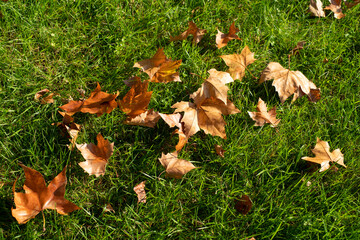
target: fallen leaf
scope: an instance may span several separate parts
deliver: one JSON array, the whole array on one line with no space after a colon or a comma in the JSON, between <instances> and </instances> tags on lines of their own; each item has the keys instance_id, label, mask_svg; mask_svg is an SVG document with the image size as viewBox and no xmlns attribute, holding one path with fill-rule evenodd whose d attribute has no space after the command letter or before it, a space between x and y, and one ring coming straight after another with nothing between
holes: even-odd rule
<instances>
[{"instance_id":1,"label":"fallen leaf","mask_svg":"<svg viewBox=\"0 0 360 240\"><path fill-rule=\"evenodd\" d=\"M329 0L330 4L330 5L327 6L323 9L327 10L331 10L334 14L334 16L336 19L340 19L344 17L346 15L342 13L341 4L341 0Z\"/></svg>"},{"instance_id":2,"label":"fallen leaf","mask_svg":"<svg viewBox=\"0 0 360 240\"><path fill-rule=\"evenodd\" d=\"M63 117L63 121L55 124L54 123L51 125L56 125L60 130L62 135L67 138L69 138L70 143L71 142L71 146L68 148L72 149L72 145L75 144L78 134L79 133L81 129L81 125L75 123L73 118L65 112L58 111Z\"/></svg>"},{"instance_id":3,"label":"fallen leaf","mask_svg":"<svg viewBox=\"0 0 360 240\"><path fill-rule=\"evenodd\" d=\"M191 162L186 160L180 159L177 158L177 152L172 152L174 153L163 154L163 152L161 158L159 158L160 163L165 167L167 176L172 178L181 179L183 175L192 170L196 168Z\"/></svg>"},{"instance_id":4,"label":"fallen leaf","mask_svg":"<svg viewBox=\"0 0 360 240\"><path fill-rule=\"evenodd\" d=\"M109 202L104 208L103 211L106 212L110 212L115 213L115 211Z\"/></svg>"},{"instance_id":5,"label":"fallen leaf","mask_svg":"<svg viewBox=\"0 0 360 240\"><path fill-rule=\"evenodd\" d=\"M133 125L137 125L154 128L160 117L159 113L155 111L152 110L154 109L150 109L133 118L129 117L124 121L124 124Z\"/></svg>"},{"instance_id":6,"label":"fallen leaf","mask_svg":"<svg viewBox=\"0 0 360 240\"><path fill-rule=\"evenodd\" d=\"M218 32L216 36L216 42L218 49L219 49L226 46L229 41L234 39L238 40L242 40L235 34L240 31L239 30L239 29L235 27L235 23L233 22L229 29L229 33L227 34L222 33L221 31L217 30Z\"/></svg>"},{"instance_id":7,"label":"fallen leaf","mask_svg":"<svg viewBox=\"0 0 360 240\"><path fill-rule=\"evenodd\" d=\"M35 101L40 101L41 104L54 103L54 101L53 96L56 94L49 92L51 91L47 89L43 89L43 90L38 91L35 95L34 97ZM48 96L44 97L46 93L49 93Z\"/></svg>"},{"instance_id":8,"label":"fallen leaf","mask_svg":"<svg viewBox=\"0 0 360 240\"><path fill-rule=\"evenodd\" d=\"M184 125L184 128L187 139L201 129L203 129L205 133L210 134L214 136L218 136L222 138L226 138L225 127L226 123L222 116L223 115L235 114L240 112L231 101L227 100L227 104L225 106L224 102L218 99L211 97L202 102L201 105L196 105L195 103L187 102L178 102L171 107L176 109L174 113L185 112L181 121Z\"/></svg>"},{"instance_id":9,"label":"fallen leaf","mask_svg":"<svg viewBox=\"0 0 360 240\"><path fill-rule=\"evenodd\" d=\"M59 213L65 215L80 208L64 198L66 183L67 183L66 176L66 168L52 180L46 188L44 177L39 172L24 165L20 164L24 171L26 179L23 188L26 193L15 192L15 188L16 180L13 187L15 208L12 208L12 216L17 220L19 224L24 224L34 217L41 211L48 209L55 209Z\"/></svg>"},{"instance_id":10,"label":"fallen leaf","mask_svg":"<svg viewBox=\"0 0 360 240\"><path fill-rule=\"evenodd\" d=\"M223 158L224 158L224 156L225 150L222 148L223 147L217 144L215 146L215 151L217 154L218 155Z\"/></svg>"},{"instance_id":11,"label":"fallen leaf","mask_svg":"<svg viewBox=\"0 0 360 240\"><path fill-rule=\"evenodd\" d=\"M181 34L177 36L173 37L170 37L170 41L184 40L185 39L190 35L193 35L193 43L196 44L202 39L204 35L207 31L204 29L198 29L194 22L190 21L188 22L189 26L187 30Z\"/></svg>"},{"instance_id":12,"label":"fallen leaf","mask_svg":"<svg viewBox=\"0 0 360 240\"><path fill-rule=\"evenodd\" d=\"M308 161L316 163L321 164L321 167L319 171L320 172L327 170L330 166L330 162L334 162L339 164L345 167L346 169L346 165L344 163L344 157L340 150L341 149L337 149L332 152L330 152L330 148L328 142L323 141L318 138L317 137L317 142L314 149L312 149L312 151L315 155L315 157L302 157L302 159Z\"/></svg>"},{"instance_id":13,"label":"fallen leaf","mask_svg":"<svg viewBox=\"0 0 360 240\"><path fill-rule=\"evenodd\" d=\"M211 69L208 71L210 74L209 78L205 80L205 81L202 85L197 91L190 95L190 98L194 99L195 104L197 105L201 105L203 101L209 98L213 97L219 99L225 103L226 105L227 101L227 92L229 88L224 84L226 84L234 81L230 74L225 72L214 70L216 69Z\"/></svg>"},{"instance_id":14,"label":"fallen leaf","mask_svg":"<svg viewBox=\"0 0 360 240\"><path fill-rule=\"evenodd\" d=\"M304 95L307 95L310 101L315 102L320 99L320 90L316 87L314 83L310 81L299 71L291 71L282 67L279 63L275 62L270 62L266 68L263 71L260 78L259 83L260 84L268 80L274 79L272 84L275 88L279 95L281 103L284 103L287 98L293 94L294 94L292 102L293 102L298 98Z\"/></svg>"},{"instance_id":15,"label":"fallen leaf","mask_svg":"<svg viewBox=\"0 0 360 240\"><path fill-rule=\"evenodd\" d=\"M138 79L134 82L133 81L131 88L127 93L118 103L120 109L131 118L133 118L147 111L147 108L149 103L151 99L152 91L150 92L147 91L149 82L147 81L142 82L140 81L142 80Z\"/></svg>"},{"instance_id":16,"label":"fallen leaf","mask_svg":"<svg viewBox=\"0 0 360 240\"><path fill-rule=\"evenodd\" d=\"M79 165L83 168L85 172L89 173L89 175L94 175L97 177L105 174L105 168L108 161L113 152L114 143L110 143L109 141L104 139L100 132L96 138L98 143L96 145L92 143L86 144L87 143L81 144L76 144L77 149L79 150L86 161L84 162L80 162Z\"/></svg>"},{"instance_id":17,"label":"fallen leaf","mask_svg":"<svg viewBox=\"0 0 360 240\"><path fill-rule=\"evenodd\" d=\"M347 8L351 8L359 4L360 2L360 0L356 0L352 2L348 2L344 0L345 4L347 7Z\"/></svg>"},{"instance_id":18,"label":"fallen leaf","mask_svg":"<svg viewBox=\"0 0 360 240\"><path fill-rule=\"evenodd\" d=\"M174 81L177 82L181 82L179 77L179 73L175 71L178 69L181 64L182 60L174 61L170 59L167 59L162 48L159 48L155 55L152 58L140 61L135 63L133 67L141 68L143 71L149 75L150 79L149 81L159 83L159 82L166 83Z\"/></svg>"},{"instance_id":19,"label":"fallen leaf","mask_svg":"<svg viewBox=\"0 0 360 240\"><path fill-rule=\"evenodd\" d=\"M254 57L254 53L250 51L249 47L245 46L241 53L242 54L238 54L224 55L220 56L225 62L229 69L228 71L233 79L235 80L239 79L240 81L245 75L245 71L247 66L252 63L256 60Z\"/></svg>"},{"instance_id":20,"label":"fallen leaf","mask_svg":"<svg viewBox=\"0 0 360 240\"><path fill-rule=\"evenodd\" d=\"M115 100L115 98L119 95L118 91L116 94L110 94L101 91L101 88L99 83L97 83L97 86L95 90L91 93L89 98L84 100L85 101L71 101L68 103L60 107L63 110L67 112L67 114L71 116L77 112L79 112L95 114L98 116L100 116L105 113L109 113L118 106Z\"/></svg>"},{"instance_id":21,"label":"fallen leaf","mask_svg":"<svg viewBox=\"0 0 360 240\"><path fill-rule=\"evenodd\" d=\"M248 112L250 116L255 122L255 126L262 126L266 123L268 123L272 124L273 127L276 127L280 121L280 119L276 119L276 107L272 108L271 110L267 111L267 107L265 102L260 98L259 97L257 108L257 112Z\"/></svg>"},{"instance_id":22,"label":"fallen leaf","mask_svg":"<svg viewBox=\"0 0 360 240\"><path fill-rule=\"evenodd\" d=\"M235 204L235 209L242 214L245 215L251 210L252 206L252 202L249 196L247 195L241 195L243 196L239 199L236 199L234 200Z\"/></svg>"},{"instance_id":23,"label":"fallen leaf","mask_svg":"<svg viewBox=\"0 0 360 240\"><path fill-rule=\"evenodd\" d=\"M170 128L175 127L175 126L179 128L173 132L179 135L179 139L178 143L175 147L176 151L179 152L188 141L188 137L185 135L184 130L184 125L185 124L181 123L182 116L180 113L172 114L167 114L159 113L159 114L164 121L168 124Z\"/></svg>"},{"instance_id":24,"label":"fallen leaf","mask_svg":"<svg viewBox=\"0 0 360 240\"><path fill-rule=\"evenodd\" d=\"M303 47L306 42L305 41L301 41L299 42L298 42L296 47L294 47L291 51L291 55L293 56L298 55L300 50L304 48Z\"/></svg>"},{"instance_id":25,"label":"fallen leaf","mask_svg":"<svg viewBox=\"0 0 360 240\"><path fill-rule=\"evenodd\" d=\"M142 182L135 186L133 189L137 195L138 199L138 203L146 203L146 198L145 185L146 181L142 181Z\"/></svg>"},{"instance_id":26,"label":"fallen leaf","mask_svg":"<svg viewBox=\"0 0 360 240\"><path fill-rule=\"evenodd\" d=\"M310 0L309 11L311 14L312 15L318 17L325 17L325 12L323 10L323 5L321 1L322 0Z\"/></svg>"}]
</instances>

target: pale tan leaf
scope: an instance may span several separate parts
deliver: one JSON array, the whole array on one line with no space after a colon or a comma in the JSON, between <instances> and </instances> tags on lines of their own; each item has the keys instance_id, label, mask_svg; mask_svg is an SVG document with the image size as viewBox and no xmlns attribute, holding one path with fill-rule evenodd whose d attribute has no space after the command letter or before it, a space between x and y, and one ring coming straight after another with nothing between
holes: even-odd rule
<instances>
[{"instance_id":1,"label":"pale tan leaf","mask_svg":"<svg viewBox=\"0 0 360 240\"><path fill-rule=\"evenodd\" d=\"M323 10L323 2L322 4L321 0L310 0L309 11L311 14L312 15L318 17L325 17L325 12Z\"/></svg>"},{"instance_id":2,"label":"pale tan leaf","mask_svg":"<svg viewBox=\"0 0 360 240\"><path fill-rule=\"evenodd\" d=\"M183 175L192 170L196 168L192 163L186 160L180 159L177 158L177 152L173 152L175 153L162 154L161 158L159 158L160 163L164 166L166 170L167 176L172 178L181 179Z\"/></svg>"},{"instance_id":3,"label":"pale tan leaf","mask_svg":"<svg viewBox=\"0 0 360 240\"><path fill-rule=\"evenodd\" d=\"M160 118L160 116L158 112L157 112L152 109L150 109L145 112L141 113L141 114L134 117L135 118L128 117L124 122L124 124L131 125L136 125L154 128Z\"/></svg>"},{"instance_id":4,"label":"pale tan leaf","mask_svg":"<svg viewBox=\"0 0 360 240\"><path fill-rule=\"evenodd\" d=\"M266 123L268 123L272 124L273 127L276 127L280 121L280 119L276 119L276 107L272 108L271 110L267 111L267 107L265 102L260 98L259 99L257 107L257 112L248 112L250 116L255 122L255 126L262 126Z\"/></svg>"},{"instance_id":5,"label":"pale tan leaf","mask_svg":"<svg viewBox=\"0 0 360 240\"><path fill-rule=\"evenodd\" d=\"M135 186L133 189L137 195L138 199L138 203L146 203L146 198L145 185L146 181L142 181L142 182Z\"/></svg>"}]
</instances>

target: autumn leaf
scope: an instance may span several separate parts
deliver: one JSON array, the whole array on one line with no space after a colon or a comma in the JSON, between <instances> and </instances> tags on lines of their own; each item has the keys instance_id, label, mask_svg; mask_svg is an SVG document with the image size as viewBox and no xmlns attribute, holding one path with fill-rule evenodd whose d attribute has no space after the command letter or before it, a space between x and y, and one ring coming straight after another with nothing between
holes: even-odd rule
<instances>
[{"instance_id":1,"label":"autumn leaf","mask_svg":"<svg viewBox=\"0 0 360 240\"><path fill-rule=\"evenodd\" d=\"M150 79L149 81L159 83L159 82L166 83L174 81L177 82L181 82L177 69L180 67L182 60L174 61L170 59L167 59L162 48L159 48L155 55L152 58L140 61L135 63L133 67L141 68L143 71L149 75Z\"/></svg>"},{"instance_id":2,"label":"autumn leaf","mask_svg":"<svg viewBox=\"0 0 360 240\"><path fill-rule=\"evenodd\" d=\"M320 99L320 89L317 88L314 83L310 81L299 71L291 71L282 67L279 63L275 62L270 62L266 68L263 71L260 78L259 83L260 84L268 80L274 79L272 84L275 88L279 95L280 99L282 103L290 96L294 94L292 102L294 102L298 98L304 95L307 95L310 101L315 102Z\"/></svg>"},{"instance_id":3,"label":"autumn leaf","mask_svg":"<svg viewBox=\"0 0 360 240\"><path fill-rule=\"evenodd\" d=\"M222 148L223 147L217 144L215 146L215 150L216 154L223 158L224 158L224 156L225 150Z\"/></svg>"},{"instance_id":4,"label":"autumn leaf","mask_svg":"<svg viewBox=\"0 0 360 240\"><path fill-rule=\"evenodd\" d=\"M317 138L317 142L314 149L312 149L312 151L315 155L315 157L302 157L302 159L308 161L316 163L321 164L321 167L319 171L320 172L327 170L330 166L330 162L334 162L346 167L344 163L344 157L340 150L341 149L337 149L332 152L330 152L330 147L328 143Z\"/></svg>"},{"instance_id":5,"label":"autumn leaf","mask_svg":"<svg viewBox=\"0 0 360 240\"><path fill-rule=\"evenodd\" d=\"M146 198L145 185L146 181L142 181L142 182L136 185L133 189L137 195L138 199L138 203L146 203Z\"/></svg>"},{"instance_id":6,"label":"autumn leaf","mask_svg":"<svg viewBox=\"0 0 360 240\"><path fill-rule=\"evenodd\" d=\"M346 15L342 13L341 4L341 0L329 0L330 4L330 5L327 6L323 9L327 10L331 10L334 14L334 16L336 19L340 19L344 17Z\"/></svg>"},{"instance_id":7,"label":"autumn leaf","mask_svg":"<svg viewBox=\"0 0 360 240\"><path fill-rule=\"evenodd\" d=\"M175 147L176 151L179 152L188 141L188 137L186 135L184 131L184 125L185 124L181 123L182 116L180 113L172 114L167 114L159 113L160 117L168 124L170 128L175 127L179 128L177 129L173 132L179 135L179 139L178 143Z\"/></svg>"},{"instance_id":8,"label":"autumn leaf","mask_svg":"<svg viewBox=\"0 0 360 240\"><path fill-rule=\"evenodd\" d=\"M71 145L69 147L71 150L74 143L75 144L78 134L79 133L81 129L81 125L75 123L73 118L65 112L58 111L63 117L63 121L55 124L54 123L51 125L56 125L60 130L62 135L67 138L69 138L69 140L71 143Z\"/></svg>"},{"instance_id":9,"label":"autumn leaf","mask_svg":"<svg viewBox=\"0 0 360 240\"><path fill-rule=\"evenodd\" d=\"M47 89L43 89L39 91L35 94L34 98L36 102L37 101L40 101L41 104L54 103L54 101L53 96L56 94L49 92L51 91ZM46 93L49 93L46 97L45 96Z\"/></svg>"},{"instance_id":10,"label":"autumn leaf","mask_svg":"<svg viewBox=\"0 0 360 240\"><path fill-rule=\"evenodd\" d=\"M245 46L241 53L242 54L238 54L224 55L220 56L225 62L229 69L228 71L233 79L235 80L239 79L240 80L244 77L246 68L249 64L253 63L256 59L254 57L254 53L250 51L249 47Z\"/></svg>"},{"instance_id":11,"label":"autumn leaf","mask_svg":"<svg viewBox=\"0 0 360 240\"><path fill-rule=\"evenodd\" d=\"M116 104L115 98L119 95L118 91L116 94L110 94L101 91L101 88L99 83L97 83L97 86L95 90L91 93L89 98L84 100L85 101L71 101L68 103L60 107L63 110L67 112L67 114L71 116L77 112L89 113L93 114L97 114L97 116L100 116L105 113L110 113L113 109L117 107L117 102Z\"/></svg>"},{"instance_id":12,"label":"autumn leaf","mask_svg":"<svg viewBox=\"0 0 360 240\"><path fill-rule=\"evenodd\" d=\"M240 112L234 105L231 101L227 100L227 104L225 106L224 102L218 99L211 97L203 101L201 105L196 105L195 103L187 102L178 102L171 107L176 109L174 113L185 112L181 121L184 125L184 128L186 136L189 137L191 136L201 129L203 129L205 133L210 134L214 136L218 136L222 138L226 138L225 127L226 123L222 116L223 115L235 114Z\"/></svg>"},{"instance_id":13,"label":"autumn leaf","mask_svg":"<svg viewBox=\"0 0 360 240\"><path fill-rule=\"evenodd\" d=\"M66 174L66 168L52 180L46 188L44 177L39 172L24 165L20 164L24 171L26 179L23 188L26 193L15 192L15 182L13 187L15 208L12 208L12 216L17 220L19 224L24 224L34 217L41 211L48 209L55 209L59 213L65 215L80 208L64 198L66 183L67 185Z\"/></svg>"},{"instance_id":14,"label":"autumn leaf","mask_svg":"<svg viewBox=\"0 0 360 240\"><path fill-rule=\"evenodd\" d=\"M247 195L242 195L242 197L238 199L235 199L235 209L240 213L244 215L245 215L251 210L252 206L252 202L249 196Z\"/></svg>"},{"instance_id":15,"label":"autumn leaf","mask_svg":"<svg viewBox=\"0 0 360 240\"><path fill-rule=\"evenodd\" d=\"M147 108L149 103L151 99L152 91L150 92L147 91L149 82L147 81L141 82L140 78L137 78L132 84L131 88L123 98L119 101L118 102L119 107L128 117L133 118L147 111Z\"/></svg>"},{"instance_id":16,"label":"autumn leaf","mask_svg":"<svg viewBox=\"0 0 360 240\"><path fill-rule=\"evenodd\" d=\"M197 105L201 105L204 100L212 97L217 98L224 102L226 105L227 101L227 92L229 88L224 84L226 84L234 81L230 74L225 72L214 70L216 69L211 69L208 71L210 74L209 78L205 80L205 81L202 85L197 91L190 95L190 98L194 99L195 104Z\"/></svg>"},{"instance_id":17,"label":"autumn leaf","mask_svg":"<svg viewBox=\"0 0 360 240\"><path fill-rule=\"evenodd\" d=\"M193 35L193 43L196 44L202 39L204 35L207 31L204 29L198 29L194 22L190 21L188 22L189 26L187 30L181 34L177 36L173 37L170 37L170 41L184 40L185 39L190 35Z\"/></svg>"},{"instance_id":18,"label":"autumn leaf","mask_svg":"<svg viewBox=\"0 0 360 240\"><path fill-rule=\"evenodd\" d=\"M235 34L240 31L239 30L239 29L235 27L235 23L233 22L229 29L229 33L227 34L222 33L221 31L217 30L218 32L216 36L216 42L218 49L219 49L226 46L229 41L234 39L238 40L242 40Z\"/></svg>"},{"instance_id":19,"label":"autumn leaf","mask_svg":"<svg viewBox=\"0 0 360 240\"><path fill-rule=\"evenodd\" d=\"M360 0L356 0L352 2L349 2L344 0L345 4L347 7L347 8L351 8L359 4L360 2Z\"/></svg>"},{"instance_id":20,"label":"autumn leaf","mask_svg":"<svg viewBox=\"0 0 360 240\"><path fill-rule=\"evenodd\" d=\"M150 109L133 118L129 117L124 121L124 124L133 125L137 125L154 128L160 117L159 113L155 111L152 109Z\"/></svg>"},{"instance_id":21,"label":"autumn leaf","mask_svg":"<svg viewBox=\"0 0 360 240\"><path fill-rule=\"evenodd\" d=\"M177 158L177 152L172 152L174 153L163 154L163 152L161 158L159 158L160 163L165 167L167 176L172 178L181 179L183 175L184 175L191 170L196 168L192 163L186 160L180 159Z\"/></svg>"},{"instance_id":22,"label":"autumn leaf","mask_svg":"<svg viewBox=\"0 0 360 240\"><path fill-rule=\"evenodd\" d=\"M291 51L291 55L293 56L298 55L301 49L303 49L303 47L306 42L305 41L301 41L299 42L298 42L296 47L294 47Z\"/></svg>"},{"instance_id":23,"label":"autumn leaf","mask_svg":"<svg viewBox=\"0 0 360 240\"><path fill-rule=\"evenodd\" d=\"M105 174L105 168L108 161L113 152L114 143L110 143L109 141L104 139L100 132L97 136L97 145L92 143L86 144L87 143L81 144L76 144L77 149L79 150L86 161L84 162L80 162L79 165L83 168L85 172L89 173L89 175L94 175L97 177Z\"/></svg>"},{"instance_id":24,"label":"autumn leaf","mask_svg":"<svg viewBox=\"0 0 360 240\"><path fill-rule=\"evenodd\" d=\"M273 127L276 127L280 121L280 119L276 119L276 107L272 108L271 110L267 111L267 107L265 102L260 98L259 99L257 107L257 112L248 112L250 116L255 122L255 126L262 126L266 123L268 123L272 124Z\"/></svg>"},{"instance_id":25,"label":"autumn leaf","mask_svg":"<svg viewBox=\"0 0 360 240\"><path fill-rule=\"evenodd\" d=\"M309 11L311 14L312 15L318 17L325 17L325 12L323 10L323 2L322 4L321 0L310 0Z\"/></svg>"}]
</instances>

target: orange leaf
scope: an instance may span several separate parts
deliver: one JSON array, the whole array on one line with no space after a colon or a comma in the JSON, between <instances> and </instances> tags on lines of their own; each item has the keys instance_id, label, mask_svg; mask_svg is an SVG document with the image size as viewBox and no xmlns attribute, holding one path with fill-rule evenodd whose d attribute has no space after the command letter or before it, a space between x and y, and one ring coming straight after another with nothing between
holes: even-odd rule
<instances>
[{"instance_id":1,"label":"orange leaf","mask_svg":"<svg viewBox=\"0 0 360 240\"><path fill-rule=\"evenodd\" d=\"M235 27L235 23L233 22L229 29L229 33L227 34L225 34L218 30L218 34L216 36L216 42L218 49L219 49L226 46L229 41L234 39L238 40L242 40L235 34L240 31L239 30L239 29Z\"/></svg>"},{"instance_id":2,"label":"orange leaf","mask_svg":"<svg viewBox=\"0 0 360 240\"><path fill-rule=\"evenodd\" d=\"M140 114L133 118L129 117L124 121L124 124L133 125L137 125L149 127L154 128L156 124L160 118L160 116L158 112L153 111L153 109L150 109L145 112Z\"/></svg>"},{"instance_id":3,"label":"orange leaf","mask_svg":"<svg viewBox=\"0 0 360 240\"><path fill-rule=\"evenodd\" d=\"M204 34L207 32L205 29L198 29L194 22L190 21L188 22L189 26L187 30L181 34L177 36L173 37L170 37L170 41L185 40L190 34L193 35L193 43L196 44L202 39Z\"/></svg>"},{"instance_id":4,"label":"orange leaf","mask_svg":"<svg viewBox=\"0 0 360 240\"><path fill-rule=\"evenodd\" d=\"M266 123L268 123L272 124L273 127L277 126L280 121L280 119L276 119L276 107L272 108L271 110L267 111L267 107L265 102L260 98L259 99L257 107L257 112L248 112L251 118L256 122L255 125L256 126L262 126Z\"/></svg>"},{"instance_id":5,"label":"orange leaf","mask_svg":"<svg viewBox=\"0 0 360 240\"><path fill-rule=\"evenodd\" d=\"M330 10L334 13L334 17L338 19L340 19L344 17L346 15L342 13L341 4L341 0L329 0L331 4L325 7L324 9L326 10Z\"/></svg>"}]
</instances>

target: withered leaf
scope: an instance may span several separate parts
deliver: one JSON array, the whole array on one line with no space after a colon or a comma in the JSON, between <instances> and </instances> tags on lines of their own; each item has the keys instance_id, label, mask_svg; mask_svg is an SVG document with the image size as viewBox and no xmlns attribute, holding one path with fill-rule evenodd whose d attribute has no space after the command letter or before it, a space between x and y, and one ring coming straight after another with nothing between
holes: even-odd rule
<instances>
[{"instance_id":1,"label":"withered leaf","mask_svg":"<svg viewBox=\"0 0 360 240\"><path fill-rule=\"evenodd\" d=\"M110 212L115 213L115 211L109 202L104 208L103 211L106 212Z\"/></svg>"},{"instance_id":2,"label":"withered leaf","mask_svg":"<svg viewBox=\"0 0 360 240\"><path fill-rule=\"evenodd\" d=\"M325 12L323 10L323 2L322 4L321 0L310 0L309 11L311 14L312 15L318 17L325 17Z\"/></svg>"},{"instance_id":3,"label":"withered leaf","mask_svg":"<svg viewBox=\"0 0 360 240\"><path fill-rule=\"evenodd\" d=\"M193 43L196 44L202 39L204 35L207 31L204 29L198 29L194 22L190 21L188 22L189 26L187 30L181 34L177 36L173 37L170 37L170 41L184 40L185 39L190 35L193 35Z\"/></svg>"},{"instance_id":4,"label":"withered leaf","mask_svg":"<svg viewBox=\"0 0 360 240\"><path fill-rule=\"evenodd\" d=\"M304 48L303 47L306 42L305 41L302 41L298 42L296 47L294 47L291 51L291 55L296 56L294 55L298 55L300 50Z\"/></svg>"},{"instance_id":5,"label":"withered leaf","mask_svg":"<svg viewBox=\"0 0 360 240\"><path fill-rule=\"evenodd\" d=\"M214 136L218 136L222 138L226 138L225 127L226 123L222 116L223 115L235 114L240 112L234 105L231 101L227 100L227 104L225 106L224 102L218 99L211 97L203 101L201 105L196 105L195 103L187 102L179 102L173 105L172 108L176 108L175 113L184 112L184 115L181 121L184 125L185 133L187 137L191 136L201 129L203 129L205 133L210 134Z\"/></svg>"},{"instance_id":6,"label":"withered leaf","mask_svg":"<svg viewBox=\"0 0 360 240\"><path fill-rule=\"evenodd\" d=\"M223 158L224 158L224 156L225 150L222 148L223 147L217 144L215 146L215 151L217 154L218 155Z\"/></svg>"},{"instance_id":7,"label":"withered leaf","mask_svg":"<svg viewBox=\"0 0 360 240\"><path fill-rule=\"evenodd\" d=\"M163 154L163 152L161 158L159 158L160 163L165 167L167 176L172 178L181 179L183 175L192 170L196 168L191 162L186 160L180 159L177 158L177 152L172 152L174 153Z\"/></svg>"},{"instance_id":8,"label":"withered leaf","mask_svg":"<svg viewBox=\"0 0 360 240\"><path fill-rule=\"evenodd\" d=\"M119 108L131 118L133 118L145 112L146 112L149 103L151 99L152 91L150 92L147 91L149 82L147 81L142 82L140 81L142 80L138 79L137 80L133 82L131 88L125 96L119 101L118 102Z\"/></svg>"},{"instance_id":9,"label":"withered leaf","mask_svg":"<svg viewBox=\"0 0 360 240\"><path fill-rule=\"evenodd\" d=\"M346 15L342 13L341 4L341 0L329 0L330 4L330 5L327 6L323 9L328 10L330 10L334 13L334 17L338 19L340 19L344 17Z\"/></svg>"},{"instance_id":10,"label":"withered leaf","mask_svg":"<svg viewBox=\"0 0 360 240\"><path fill-rule=\"evenodd\" d=\"M67 114L71 116L77 112L79 112L95 114L98 116L100 116L105 113L110 113L113 109L117 107L117 104L115 100L119 93L114 94L110 94L101 91L101 88L99 83L97 83L97 86L95 90L91 93L89 98L84 100L85 101L71 101L68 103L60 107L63 110L67 112Z\"/></svg>"},{"instance_id":11,"label":"withered leaf","mask_svg":"<svg viewBox=\"0 0 360 240\"><path fill-rule=\"evenodd\" d=\"M201 105L204 100L212 97L217 98L224 102L225 105L227 102L227 92L229 88L224 84L226 84L234 81L230 74L225 72L219 71L215 69L211 69L208 71L210 74L209 78L205 80L205 81L202 85L197 91L190 95L190 98L194 99L195 104L197 105Z\"/></svg>"},{"instance_id":12,"label":"withered leaf","mask_svg":"<svg viewBox=\"0 0 360 240\"><path fill-rule=\"evenodd\" d=\"M347 7L347 8L351 8L359 4L360 2L360 0L354 0L353 2L349 2L344 0L345 4Z\"/></svg>"},{"instance_id":13,"label":"withered leaf","mask_svg":"<svg viewBox=\"0 0 360 240\"><path fill-rule=\"evenodd\" d=\"M242 54L238 54L224 55L220 56L225 62L228 67L229 65L229 69L228 71L233 79L235 80L239 79L240 81L245 75L245 71L247 66L255 61L254 54L255 53L251 52L248 46L245 46L241 53Z\"/></svg>"},{"instance_id":14,"label":"withered leaf","mask_svg":"<svg viewBox=\"0 0 360 240\"><path fill-rule=\"evenodd\" d=\"M249 196L247 195L241 195L243 196L239 199L236 199L234 200L235 204L235 209L242 214L245 215L251 210L252 206L252 202Z\"/></svg>"},{"instance_id":15,"label":"withered leaf","mask_svg":"<svg viewBox=\"0 0 360 240\"><path fill-rule=\"evenodd\" d=\"M39 172L24 165L20 164L24 171L26 179L23 188L26 193L15 192L15 181L13 189L14 195L14 200L16 208L12 208L12 216L15 217L19 224L23 224L27 222L32 218L33 218L41 211L48 209L55 209L59 213L65 215L73 211L80 209L79 207L64 198L66 183L67 185L66 174L66 168L52 180L46 188L44 177Z\"/></svg>"},{"instance_id":16,"label":"withered leaf","mask_svg":"<svg viewBox=\"0 0 360 240\"><path fill-rule=\"evenodd\" d=\"M312 149L312 151L315 155L315 157L302 157L302 159L308 161L316 163L321 164L321 167L319 171L320 172L327 170L330 166L330 162L334 162L346 167L344 163L344 157L340 150L341 149L337 149L332 152L330 152L330 147L328 143L317 138L317 142L314 149Z\"/></svg>"},{"instance_id":17,"label":"withered leaf","mask_svg":"<svg viewBox=\"0 0 360 240\"><path fill-rule=\"evenodd\" d=\"M304 95L308 96L309 100L315 102L319 100L320 96L320 90L316 87L314 83L310 81L299 71L291 71L282 67L279 63L275 62L270 62L266 68L263 71L260 78L259 83L260 84L268 80L274 79L272 84L275 88L279 95L280 99L282 103L290 96L294 94L292 102L294 102L298 98Z\"/></svg>"},{"instance_id":18,"label":"withered leaf","mask_svg":"<svg viewBox=\"0 0 360 240\"><path fill-rule=\"evenodd\" d=\"M133 189L137 195L138 199L138 203L146 203L146 198L145 185L146 181L142 181L142 182L135 186Z\"/></svg>"},{"instance_id":19,"label":"withered leaf","mask_svg":"<svg viewBox=\"0 0 360 240\"><path fill-rule=\"evenodd\" d=\"M227 34L222 33L221 31L217 30L218 32L216 36L216 42L218 49L219 49L226 46L229 41L234 39L238 40L242 40L235 34L240 31L239 30L239 29L235 27L235 23L233 22L229 29L229 33Z\"/></svg>"},{"instance_id":20,"label":"withered leaf","mask_svg":"<svg viewBox=\"0 0 360 240\"><path fill-rule=\"evenodd\" d=\"M159 113L155 111L152 109L150 109L145 112L141 113L141 114L134 117L135 118L128 117L124 122L124 124L132 125L136 125L154 128L160 117Z\"/></svg>"},{"instance_id":21,"label":"withered leaf","mask_svg":"<svg viewBox=\"0 0 360 240\"><path fill-rule=\"evenodd\" d=\"M54 103L54 101L53 96L56 94L49 92L51 91L47 89L43 89L39 91L35 94L34 98L36 102L37 101L40 101L41 104ZM45 97L44 97L46 93L50 93Z\"/></svg>"},{"instance_id":22,"label":"withered leaf","mask_svg":"<svg viewBox=\"0 0 360 240\"><path fill-rule=\"evenodd\" d=\"M98 143L96 145L92 143L86 144L87 143L81 144L76 144L77 149L79 150L86 161L84 162L80 162L79 165L83 168L85 172L89 173L89 175L94 175L97 177L105 174L106 165L113 152L114 143L110 143L109 141L104 139L100 132L96 138Z\"/></svg>"},{"instance_id":23,"label":"withered leaf","mask_svg":"<svg viewBox=\"0 0 360 240\"><path fill-rule=\"evenodd\" d=\"M182 116L180 113L172 114L167 114L159 113L159 114L161 117L171 128L175 126L179 128L173 133L177 133L179 135L179 139L178 143L175 148L178 153L188 141L188 137L185 135L184 130L184 125L185 124L181 123Z\"/></svg>"},{"instance_id":24,"label":"withered leaf","mask_svg":"<svg viewBox=\"0 0 360 240\"><path fill-rule=\"evenodd\" d=\"M51 125L56 125L60 130L62 135L67 138L69 138L70 143L71 142L71 146L68 148L72 149L72 145L75 144L78 134L79 133L81 129L81 125L75 123L73 118L65 112L58 111L63 117L63 121L55 124L54 123Z\"/></svg>"},{"instance_id":25,"label":"withered leaf","mask_svg":"<svg viewBox=\"0 0 360 240\"><path fill-rule=\"evenodd\" d=\"M182 60L174 61L170 59L167 59L162 48L159 48L155 55L152 58L140 61L135 63L133 67L141 68L143 71L149 75L150 79L149 81L159 83L159 82L166 83L174 81L177 82L181 82L177 69L180 67Z\"/></svg>"},{"instance_id":26,"label":"withered leaf","mask_svg":"<svg viewBox=\"0 0 360 240\"><path fill-rule=\"evenodd\" d=\"M280 119L276 119L276 107L272 108L271 110L267 111L267 107L265 102L260 98L259 99L257 107L257 112L248 112L250 116L255 122L255 126L262 126L266 123L268 123L272 124L273 127L276 127L280 121Z\"/></svg>"}]
</instances>

